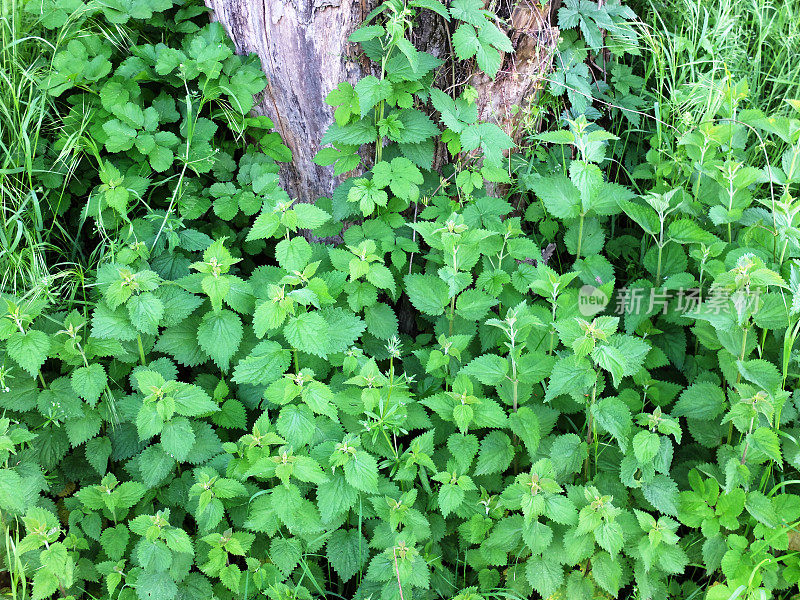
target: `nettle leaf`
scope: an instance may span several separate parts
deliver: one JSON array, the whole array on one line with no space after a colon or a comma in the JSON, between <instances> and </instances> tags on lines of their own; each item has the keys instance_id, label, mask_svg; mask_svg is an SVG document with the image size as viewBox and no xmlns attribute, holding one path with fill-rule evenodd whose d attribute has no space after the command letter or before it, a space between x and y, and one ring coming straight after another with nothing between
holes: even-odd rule
<instances>
[{"instance_id":1,"label":"nettle leaf","mask_svg":"<svg viewBox=\"0 0 800 600\"><path fill-rule=\"evenodd\" d=\"M612 435L624 453L627 449L630 433L632 429L633 423L631 412L627 405L621 399L614 397L600 399L592 408L592 414L597 424L603 429Z\"/></svg>"},{"instance_id":2,"label":"nettle leaf","mask_svg":"<svg viewBox=\"0 0 800 600\"><path fill-rule=\"evenodd\" d=\"M782 465L782 457L777 433L773 430L767 427L759 427L747 436L748 443L756 450L762 453L768 458Z\"/></svg>"},{"instance_id":3,"label":"nettle leaf","mask_svg":"<svg viewBox=\"0 0 800 600\"><path fill-rule=\"evenodd\" d=\"M218 312L211 311L205 314L197 330L197 339L200 346L222 370L228 371L230 360L237 350L242 339L243 333L243 327L240 317L235 313L227 309L223 309Z\"/></svg>"},{"instance_id":4,"label":"nettle leaf","mask_svg":"<svg viewBox=\"0 0 800 600\"><path fill-rule=\"evenodd\" d=\"M419 197L419 185L423 183L423 177L418 167L405 157L398 157L389 162L380 162L375 165L372 170L373 175L372 182L382 189L388 186L395 195L410 202L416 202Z\"/></svg>"},{"instance_id":5,"label":"nettle leaf","mask_svg":"<svg viewBox=\"0 0 800 600\"><path fill-rule=\"evenodd\" d=\"M656 509L665 514L674 516L678 516L678 504L679 496L678 487L676 483L666 475L656 474L651 481L642 484L642 491L644 496Z\"/></svg>"},{"instance_id":6,"label":"nettle leaf","mask_svg":"<svg viewBox=\"0 0 800 600\"><path fill-rule=\"evenodd\" d=\"M282 408L277 420L276 426L280 434L286 438L294 441L298 446L308 443L313 435L316 428L315 419L311 409L305 405L288 405Z\"/></svg>"},{"instance_id":7,"label":"nettle leaf","mask_svg":"<svg viewBox=\"0 0 800 600\"><path fill-rule=\"evenodd\" d=\"M444 313L444 308L448 304L450 295L447 284L439 278L432 275L428 275L411 274L405 276L404 280L406 287L406 291L413 306L422 312L433 316L437 316Z\"/></svg>"},{"instance_id":8,"label":"nettle leaf","mask_svg":"<svg viewBox=\"0 0 800 600\"><path fill-rule=\"evenodd\" d=\"M210 414L219 410L219 407L203 389L195 385L191 385L187 383L181 383L175 391L172 396L175 401L175 412L186 417L197 417Z\"/></svg>"},{"instance_id":9,"label":"nettle leaf","mask_svg":"<svg viewBox=\"0 0 800 600\"><path fill-rule=\"evenodd\" d=\"M371 180L364 178L360 178L355 180L347 195L348 202L358 203L361 211L366 216L370 216L377 206L385 207L388 202L388 195L378 184Z\"/></svg>"},{"instance_id":10,"label":"nettle leaf","mask_svg":"<svg viewBox=\"0 0 800 600\"><path fill-rule=\"evenodd\" d=\"M358 573L367 562L370 554L367 539L356 529L338 529L332 533L326 544L326 556L333 567L339 575L343 582L347 582Z\"/></svg>"},{"instance_id":11,"label":"nettle leaf","mask_svg":"<svg viewBox=\"0 0 800 600\"><path fill-rule=\"evenodd\" d=\"M142 483L149 488L157 487L172 471L176 465L176 459L172 457L160 446L154 445L145 449L139 457L137 461Z\"/></svg>"},{"instance_id":12,"label":"nettle leaf","mask_svg":"<svg viewBox=\"0 0 800 600\"><path fill-rule=\"evenodd\" d=\"M481 441L479 454L475 470L475 475L483 475L502 472L510 465L514 455L514 450L510 439L505 433L498 431L492 431Z\"/></svg>"},{"instance_id":13,"label":"nettle leaf","mask_svg":"<svg viewBox=\"0 0 800 600\"><path fill-rule=\"evenodd\" d=\"M719 386L709 382L697 382L683 390L672 411L673 416L681 416L709 421L715 419L724 411L725 401L725 394Z\"/></svg>"},{"instance_id":14,"label":"nettle leaf","mask_svg":"<svg viewBox=\"0 0 800 600\"><path fill-rule=\"evenodd\" d=\"M367 327L369 320L368 315L372 314L370 309L374 309L379 306L385 307L393 317L393 314L388 306L381 304L376 304L365 311L366 322L350 312L340 308L327 308L319 311L328 326L329 338L327 348L328 353L344 352L351 348ZM384 314L380 317L387 320L389 317ZM396 331L396 317L394 317L395 329Z\"/></svg>"},{"instance_id":15,"label":"nettle leaf","mask_svg":"<svg viewBox=\"0 0 800 600\"><path fill-rule=\"evenodd\" d=\"M302 548L299 539L288 539L274 538L270 546L269 555L271 561L278 566L285 575L289 575L299 563L302 557Z\"/></svg>"},{"instance_id":16,"label":"nettle leaf","mask_svg":"<svg viewBox=\"0 0 800 600\"><path fill-rule=\"evenodd\" d=\"M161 445L167 454L179 462L184 462L188 456L195 442L195 434L188 420L182 417L178 417L165 423L161 431Z\"/></svg>"},{"instance_id":17,"label":"nettle leaf","mask_svg":"<svg viewBox=\"0 0 800 600\"><path fill-rule=\"evenodd\" d=\"M463 151L470 152L480 148L484 155L486 163L490 166L501 167L503 160L503 152L510 149L514 146L513 140L497 125L493 123L478 123L466 127L461 134L461 143Z\"/></svg>"},{"instance_id":18,"label":"nettle leaf","mask_svg":"<svg viewBox=\"0 0 800 600\"><path fill-rule=\"evenodd\" d=\"M498 301L494 298L483 292L476 289L467 289L458 296L456 303L456 313L465 319L478 321L485 317L489 310L493 307L497 305Z\"/></svg>"},{"instance_id":19,"label":"nettle leaf","mask_svg":"<svg viewBox=\"0 0 800 600\"><path fill-rule=\"evenodd\" d=\"M25 332L14 332L6 339L6 348L8 355L33 377L35 377L46 359L50 348L50 340L44 332L31 329Z\"/></svg>"},{"instance_id":20,"label":"nettle leaf","mask_svg":"<svg viewBox=\"0 0 800 600\"><path fill-rule=\"evenodd\" d=\"M387 79L380 79L371 75L367 75L359 80L355 87L355 91L358 97L361 117L366 116L368 112L380 102L389 98L392 92L392 85Z\"/></svg>"},{"instance_id":21,"label":"nettle leaf","mask_svg":"<svg viewBox=\"0 0 800 600\"><path fill-rule=\"evenodd\" d=\"M107 376L105 370L101 364L93 363L85 367L80 367L74 370L71 375L71 383L74 390L85 400L91 404L95 404L105 389L107 381Z\"/></svg>"},{"instance_id":22,"label":"nettle leaf","mask_svg":"<svg viewBox=\"0 0 800 600\"><path fill-rule=\"evenodd\" d=\"M233 381L240 384L245 383L257 385L267 385L275 381L286 372L291 360L291 354L277 343L270 340L264 340L255 346L246 357L240 360L234 369L233 376Z\"/></svg>"},{"instance_id":23,"label":"nettle leaf","mask_svg":"<svg viewBox=\"0 0 800 600\"><path fill-rule=\"evenodd\" d=\"M564 570L562 565L555 557L549 556L533 556L528 561L526 565L526 575L531 586L544 598L548 598L554 595L562 585L564 581Z\"/></svg>"},{"instance_id":24,"label":"nettle leaf","mask_svg":"<svg viewBox=\"0 0 800 600\"><path fill-rule=\"evenodd\" d=\"M545 396L545 401L549 401L558 396L567 393L581 394L594 384L597 376L587 359L574 355L570 355L558 360L553 368Z\"/></svg>"},{"instance_id":25,"label":"nettle leaf","mask_svg":"<svg viewBox=\"0 0 800 600\"><path fill-rule=\"evenodd\" d=\"M131 322L136 329L144 333L155 334L158 332L158 327L164 313L164 303L151 292L146 292L131 297L126 304Z\"/></svg>"},{"instance_id":26,"label":"nettle leaf","mask_svg":"<svg viewBox=\"0 0 800 600\"><path fill-rule=\"evenodd\" d=\"M367 452L358 449L352 456L349 461L345 463L344 468L345 478L350 485L359 490L369 493L374 493L377 491L378 475L378 467L375 458Z\"/></svg>"},{"instance_id":27,"label":"nettle leaf","mask_svg":"<svg viewBox=\"0 0 800 600\"><path fill-rule=\"evenodd\" d=\"M295 237L288 240L283 240L276 245L275 252L276 259L281 267L290 272L298 271L302 271L311 259L312 251L310 244L302 237Z\"/></svg>"},{"instance_id":28,"label":"nettle leaf","mask_svg":"<svg viewBox=\"0 0 800 600\"><path fill-rule=\"evenodd\" d=\"M645 465L654 459L660 448L660 438L658 434L645 430L641 430L633 437L632 444L635 455L640 464Z\"/></svg>"},{"instance_id":29,"label":"nettle leaf","mask_svg":"<svg viewBox=\"0 0 800 600\"><path fill-rule=\"evenodd\" d=\"M294 348L323 358L327 356L330 343L329 325L317 310L301 314L289 319L284 329L284 334L287 340Z\"/></svg>"},{"instance_id":30,"label":"nettle leaf","mask_svg":"<svg viewBox=\"0 0 800 600\"><path fill-rule=\"evenodd\" d=\"M506 378L509 368L509 364L508 360L493 354L485 354L474 359L462 369L460 373L466 375L473 377L485 385L496 385Z\"/></svg>"}]
</instances>

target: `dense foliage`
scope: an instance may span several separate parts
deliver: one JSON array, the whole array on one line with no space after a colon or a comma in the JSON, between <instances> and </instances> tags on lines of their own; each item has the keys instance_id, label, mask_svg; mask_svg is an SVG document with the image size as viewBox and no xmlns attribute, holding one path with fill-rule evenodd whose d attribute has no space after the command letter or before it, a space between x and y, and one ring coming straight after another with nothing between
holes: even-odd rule
<instances>
[{"instance_id":1,"label":"dense foliage","mask_svg":"<svg viewBox=\"0 0 800 600\"><path fill-rule=\"evenodd\" d=\"M638 56L644 49L632 10L615 2L566 1L559 12L559 59L536 106L519 107L552 130L526 132L521 148L496 124L479 121L475 89L441 90L435 84L442 61L410 44L410 30L423 10L450 22L454 56L496 77L513 45L481 0L387 0L352 35L376 70L354 85L342 83L326 97L335 112L316 161L348 176L330 198L298 203L279 186L279 163L292 160L268 118L248 116L265 83L257 58L236 56L222 28L197 4L158 0L43 0L25 6L53 40L52 67L36 81L54 113L27 170L9 171L16 189L37 189L47 215L75 227L76 254L93 257L87 280L68 299L43 287L5 293L0 308L0 513L5 534L5 565L13 598L210 599L411 598L746 598L791 597L800 579L800 496L793 494L800 466L797 338L800 333L800 243L796 222L800 151L800 102L784 103L766 115L749 100L747 81L712 80L702 93L647 112L662 89L648 89ZM444 145L449 160L434 164L436 144Z\"/></svg>"}]
</instances>

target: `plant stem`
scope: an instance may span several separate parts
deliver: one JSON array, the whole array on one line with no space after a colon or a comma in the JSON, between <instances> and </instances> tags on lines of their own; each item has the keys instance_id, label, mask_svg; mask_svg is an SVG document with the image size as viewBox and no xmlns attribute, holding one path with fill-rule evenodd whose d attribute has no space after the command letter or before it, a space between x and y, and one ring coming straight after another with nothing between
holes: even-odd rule
<instances>
[{"instance_id":1,"label":"plant stem","mask_svg":"<svg viewBox=\"0 0 800 600\"><path fill-rule=\"evenodd\" d=\"M140 333L137 337L137 342L140 359L142 366L147 366L147 363L143 347L142 339Z\"/></svg>"},{"instance_id":2,"label":"plant stem","mask_svg":"<svg viewBox=\"0 0 800 600\"><path fill-rule=\"evenodd\" d=\"M591 447L595 443L594 424L592 410L596 397L597 383L596 380L593 387L589 405L587 411L587 434L586 438L587 446ZM587 447L587 456L585 460L584 469L585 477L587 481L590 479L590 455Z\"/></svg>"}]
</instances>

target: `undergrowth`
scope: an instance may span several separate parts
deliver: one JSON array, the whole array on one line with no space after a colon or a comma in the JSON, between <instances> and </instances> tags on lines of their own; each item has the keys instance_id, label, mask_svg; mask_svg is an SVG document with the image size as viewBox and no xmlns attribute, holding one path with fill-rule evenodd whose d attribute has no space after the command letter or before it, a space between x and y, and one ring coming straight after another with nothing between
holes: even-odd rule
<instances>
[{"instance_id":1,"label":"undergrowth","mask_svg":"<svg viewBox=\"0 0 800 600\"><path fill-rule=\"evenodd\" d=\"M3 5L0 98L2 228L0 332L0 521L4 535L2 586L14 600L57 598L171 599L450 598L792 599L800 579L799 410L800 285L797 190L800 179L800 124L794 51L795 4L670 2L632 10L616 1L567 0L557 13L561 36L553 68L530 112L521 144L495 123L479 121L476 89L439 90L434 83L442 60L415 48L408 39L420 13L431 10L451 25L454 59L493 78L510 68L511 39L481 0L390 0L377 7L350 37L376 69L354 84L343 82L326 97L334 115L315 160L345 178L332 195L313 204L295 202L279 185L280 163L292 160L268 118L249 114L266 83L257 58L237 56L223 29L198 2L35 0ZM434 161L436 145L446 149L444 165Z\"/></svg>"}]
</instances>

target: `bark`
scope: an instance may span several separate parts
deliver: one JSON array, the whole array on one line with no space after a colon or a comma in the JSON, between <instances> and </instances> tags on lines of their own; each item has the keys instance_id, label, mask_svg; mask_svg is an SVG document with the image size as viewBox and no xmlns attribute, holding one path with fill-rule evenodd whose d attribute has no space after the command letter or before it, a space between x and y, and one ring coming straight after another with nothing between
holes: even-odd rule
<instances>
[{"instance_id":1,"label":"bark","mask_svg":"<svg viewBox=\"0 0 800 600\"><path fill-rule=\"evenodd\" d=\"M374 0L205 0L216 18L226 28L239 53L259 54L269 84L257 102L255 113L268 115L275 123L276 129L292 152L293 160L281 170L282 183L290 196L304 202L314 202L319 196L329 196L341 179L334 177L331 167L321 167L313 163L313 157L319 149L319 142L332 119L333 109L324 103L325 96L342 81L356 82L372 68L356 46L346 40L373 7ZM503 69L495 81L454 66L449 40L453 27L429 11L423 11L411 34L415 47L447 61L437 75L437 84L444 88L459 88L468 81L478 89L481 118L499 123L510 133L514 132L518 118L510 108L515 105L522 107L539 84L541 73L549 68L550 51L558 36L549 26L549 15L539 9L537 0L522 0L525 4L504 15L514 28L509 31L517 51L504 59ZM436 165L441 162L442 156L437 156Z\"/></svg>"},{"instance_id":2,"label":"bark","mask_svg":"<svg viewBox=\"0 0 800 600\"><path fill-rule=\"evenodd\" d=\"M215 18L221 22L234 42L238 53L258 53L268 80L268 86L257 102L255 113L269 115L293 156L293 162L282 169L282 182L291 196L301 201L312 202L321 196L329 196L339 180L333 176L332 168L321 167L313 163L313 157L319 149L319 142L332 119L333 109L324 102L324 97L344 80L355 84L370 68L368 62L360 56L357 45L348 43L348 35L358 27L372 6L365 0L206 0ZM418 39L417 47L440 57L446 53L447 31L438 19L424 17L415 29L412 37Z\"/></svg>"},{"instance_id":3,"label":"bark","mask_svg":"<svg viewBox=\"0 0 800 600\"><path fill-rule=\"evenodd\" d=\"M268 86L257 103L255 112L270 116L284 142L292 150L293 162L283 168L282 182L290 195L302 201L315 201L317 197L330 194L334 186L332 171L314 164L312 158L319 148L319 141L332 118L332 111L323 98L343 80L355 82L362 71L354 47L347 43L347 38L367 13L367 6L360 0L207 0L207 5L213 9L215 18L221 22L234 42L238 53L258 53L268 79Z\"/></svg>"},{"instance_id":4,"label":"bark","mask_svg":"<svg viewBox=\"0 0 800 600\"><path fill-rule=\"evenodd\" d=\"M542 78L549 73L560 30L551 26L551 6L542 4L537 0L520 0L511 12L509 21L511 26L507 31L515 51L504 57L502 66L494 81L479 71L471 75L470 82L478 91L479 120L494 122L503 128L515 141L519 141L527 105L536 100L536 93L543 85Z\"/></svg>"}]
</instances>

